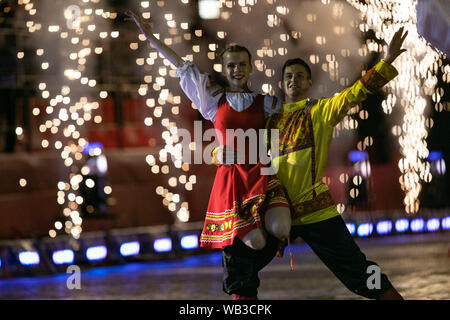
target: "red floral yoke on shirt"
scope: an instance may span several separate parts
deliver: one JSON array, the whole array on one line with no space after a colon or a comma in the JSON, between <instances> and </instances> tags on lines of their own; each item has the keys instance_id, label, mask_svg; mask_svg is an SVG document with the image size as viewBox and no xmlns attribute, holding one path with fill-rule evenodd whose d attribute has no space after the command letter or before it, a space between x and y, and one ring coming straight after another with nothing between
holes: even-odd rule
<instances>
[{"instance_id":1,"label":"red floral yoke on shirt","mask_svg":"<svg viewBox=\"0 0 450 320\"><path fill-rule=\"evenodd\" d=\"M266 175L261 175L261 170L264 166L259 162L255 164L248 164L249 148L249 142L246 138L246 164L222 165L218 167L209 202L203 230L200 241L202 247L221 248L232 244L235 236L242 238L250 231L256 228L262 228L265 210L278 206L289 207L288 202L285 197L282 186L276 176ZM221 144L227 145L226 136L226 129L243 129L243 130L264 128L265 123L263 103L264 96L258 95L251 106L240 112L233 110L223 95L219 101L216 118L213 123L216 131L220 131L218 135Z\"/></svg>"}]
</instances>

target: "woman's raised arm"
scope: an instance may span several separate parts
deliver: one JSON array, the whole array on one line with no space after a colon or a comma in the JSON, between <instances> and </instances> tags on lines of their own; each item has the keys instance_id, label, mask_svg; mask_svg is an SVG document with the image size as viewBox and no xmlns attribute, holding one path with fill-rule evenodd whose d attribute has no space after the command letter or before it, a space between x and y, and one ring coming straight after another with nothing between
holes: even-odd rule
<instances>
[{"instance_id":1,"label":"woman's raised arm","mask_svg":"<svg viewBox=\"0 0 450 320\"><path fill-rule=\"evenodd\" d=\"M174 51L154 36L150 24L146 22L132 11L129 10L124 13L128 16L133 20L141 31L146 37L149 42L177 68L183 66L184 60Z\"/></svg>"},{"instance_id":2,"label":"woman's raised arm","mask_svg":"<svg viewBox=\"0 0 450 320\"><path fill-rule=\"evenodd\" d=\"M152 45L167 59L177 68L176 76L180 78L180 84L181 88L186 95L197 107L199 111L205 119L213 121L214 122L219 100L221 96L220 94L212 94L219 89L215 84L210 81L208 74L201 73L195 65L189 61L185 61L175 52L159 40L153 35L151 26L132 11L128 11L124 13L129 16L136 24Z\"/></svg>"}]
</instances>

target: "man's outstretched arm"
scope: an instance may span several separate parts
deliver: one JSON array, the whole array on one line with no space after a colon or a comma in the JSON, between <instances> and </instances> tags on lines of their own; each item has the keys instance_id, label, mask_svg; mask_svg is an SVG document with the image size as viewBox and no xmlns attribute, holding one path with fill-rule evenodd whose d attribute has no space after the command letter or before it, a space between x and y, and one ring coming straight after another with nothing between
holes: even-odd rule
<instances>
[{"instance_id":1,"label":"man's outstretched arm","mask_svg":"<svg viewBox=\"0 0 450 320\"><path fill-rule=\"evenodd\" d=\"M319 100L319 109L325 122L331 126L337 125L345 116L350 109L363 101L367 98L367 94L373 93L382 88L386 83L390 81L398 75L397 71L392 65L399 55L406 51L402 46L408 32L403 33L404 28L402 26L394 35L390 43L384 60L380 61L379 63L369 70L358 80L350 87L342 91L334 97Z\"/></svg>"}]
</instances>

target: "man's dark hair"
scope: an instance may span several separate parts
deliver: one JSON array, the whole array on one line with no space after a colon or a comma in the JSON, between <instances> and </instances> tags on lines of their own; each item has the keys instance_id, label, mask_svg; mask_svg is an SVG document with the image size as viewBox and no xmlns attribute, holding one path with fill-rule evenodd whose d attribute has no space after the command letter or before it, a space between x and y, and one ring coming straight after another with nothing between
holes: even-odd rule
<instances>
[{"instance_id":1,"label":"man's dark hair","mask_svg":"<svg viewBox=\"0 0 450 320\"><path fill-rule=\"evenodd\" d=\"M220 57L223 62L223 55L228 52L246 52L248 55L250 65L252 60L251 54L247 48L239 45L231 45L227 47L220 53Z\"/></svg>"},{"instance_id":2,"label":"man's dark hair","mask_svg":"<svg viewBox=\"0 0 450 320\"><path fill-rule=\"evenodd\" d=\"M312 75L311 70L308 64L303 60L299 58L296 58L292 59L288 59L283 66L282 71L282 77L284 77L284 75L286 67L293 65L300 65L304 66L308 73L309 77L309 79L312 79Z\"/></svg>"}]
</instances>

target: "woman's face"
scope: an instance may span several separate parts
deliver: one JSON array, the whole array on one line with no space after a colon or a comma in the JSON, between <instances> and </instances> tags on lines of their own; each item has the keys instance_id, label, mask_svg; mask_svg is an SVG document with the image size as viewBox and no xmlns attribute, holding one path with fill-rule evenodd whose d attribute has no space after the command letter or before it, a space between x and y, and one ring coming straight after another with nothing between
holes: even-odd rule
<instances>
[{"instance_id":1,"label":"woman's face","mask_svg":"<svg viewBox=\"0 0 450 320\"><path fill-rule=\"evenodd\" d=\"M248 89L247 84L249 77L252 71L252 67L247 52L243 51L237 52L225 52L223 55L223 65L222 72L227 80L231 90L240 91Z\"/></svg>"}]
</instances>

